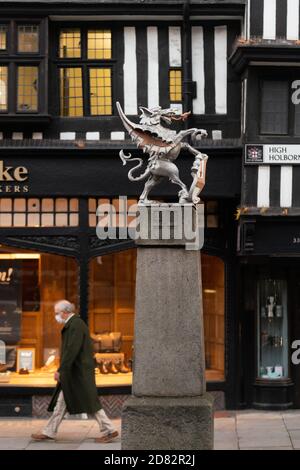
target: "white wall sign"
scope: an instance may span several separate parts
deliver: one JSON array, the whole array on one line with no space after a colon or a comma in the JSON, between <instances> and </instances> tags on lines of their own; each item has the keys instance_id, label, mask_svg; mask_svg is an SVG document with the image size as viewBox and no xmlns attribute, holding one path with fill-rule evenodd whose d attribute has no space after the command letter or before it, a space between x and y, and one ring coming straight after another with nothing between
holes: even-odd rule
<instances>
[{"instance_id":1,"label":"white wall sign","mask_svg":"<svg viewBox=\"0 0 300 470\"><path fill-rule=\"evenodd\" d=\"M287 165L293 165L300 164L300 145L286 145L278 144L258 145L252 144L254 145L246 145L245 156L245 164L263 164L270 165L274 164Z\"/></svg>"}]
</instances>

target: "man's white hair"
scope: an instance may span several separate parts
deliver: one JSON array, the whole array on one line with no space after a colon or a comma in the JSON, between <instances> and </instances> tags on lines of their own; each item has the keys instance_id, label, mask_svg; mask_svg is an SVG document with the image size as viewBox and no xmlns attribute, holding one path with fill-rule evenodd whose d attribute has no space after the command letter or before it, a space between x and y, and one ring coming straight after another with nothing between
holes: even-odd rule
<instances>
[{"instance_id":1,"label":"man's white hair","mask_svg":"<svg viewBox=\"0 0 300 470\"><path fill-rule=\"evenodd\" d=\"M60 312L65 312L70 314L75 313L75 308L74 304L73 304L67 300L61 300L55 303L55 309L59 311Z\"/></svg>"}]
</instances>

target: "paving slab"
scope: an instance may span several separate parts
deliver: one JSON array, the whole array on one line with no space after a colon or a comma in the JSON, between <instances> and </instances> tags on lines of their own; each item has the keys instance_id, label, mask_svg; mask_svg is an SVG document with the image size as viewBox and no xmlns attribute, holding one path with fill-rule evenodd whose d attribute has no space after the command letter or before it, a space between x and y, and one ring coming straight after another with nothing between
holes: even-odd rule
<instances>
[{"instance_id":1,"label":"paving slab","mask_svg":"<svg viewBox=\"0 0 300 470\"><path fill-rule=\"evenodd\" d=\"M25 437L9 437L5 438L1 437L0 440L0 450L21 450L26 449L30 441L30 439Z\"/></svg>"}]
</instances>

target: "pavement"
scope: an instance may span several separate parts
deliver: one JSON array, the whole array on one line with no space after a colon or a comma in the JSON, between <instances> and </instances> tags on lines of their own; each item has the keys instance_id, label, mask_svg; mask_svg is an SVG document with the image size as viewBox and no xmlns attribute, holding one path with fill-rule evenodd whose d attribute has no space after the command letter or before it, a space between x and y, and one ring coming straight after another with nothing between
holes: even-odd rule
<instances>
[{"instance_id":1,"label":"pavement","mask_svg":"<svg viewBox=\"0 0 300 470\"><path fill-rule=\"evenodd\" d=\"M226 412L216 412L215 417L215 450L292 450L300 449L300 411L268 412L249 410L251 411ZM42 430L47 420L37 419L13 418L0 418L0 450L121 450L121 441L120 437L110 444L100 444L94 443L94 438L99 436L99 429L97 423L92 420L83 420L65 419L62 423L56 440L47 442L35 442L30 437L32 433ZM120 432L121 420L113 420L116 427Z\"/></svg>"}]
</instances>

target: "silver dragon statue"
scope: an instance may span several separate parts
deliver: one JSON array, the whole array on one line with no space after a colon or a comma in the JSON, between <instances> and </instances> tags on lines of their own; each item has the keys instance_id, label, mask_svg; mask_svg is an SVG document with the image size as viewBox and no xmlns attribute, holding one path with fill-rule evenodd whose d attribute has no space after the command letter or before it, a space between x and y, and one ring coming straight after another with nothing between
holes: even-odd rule
<instances>
[{"instance_id":1,"label":"silver dragon statue","mask_svg":"<svg viewBox=\"0 0 300 470\"><path fill-rule=\"evenodd\" d=\"M135 182L147 179L142 193L140 197L139 204L157 203L148 199L149 192L166 177L174 184L180 186L179 199L179 203L192 203L196 204L200 202L199 196L205 185L206 169L208 156L198 151L190 145L182 140L189 136L203 138L208 136L206 130L193 128L178 132L172 131L166 127L177 121L184 122L188 117L190 113L186 113L179 115L174 109L163 109L160 107L149 109L144 107L140 107L141 112L139 125L130 121L123 111L119 102L116 105L121 119L133 142L145 153L149 155L148 164L144 172L137 177L132 174L142 167L143 163L143 158L132 158L131 154L125 155L122 149L119 154L124 166L129 162L139 162L136 166L129 171L128 176L129 180ZM182 149L189 151L195 158L191 171L193 179L192 185L189 190L179 176L179 171L175 163Z\"/></svg>"}]
</instances>

